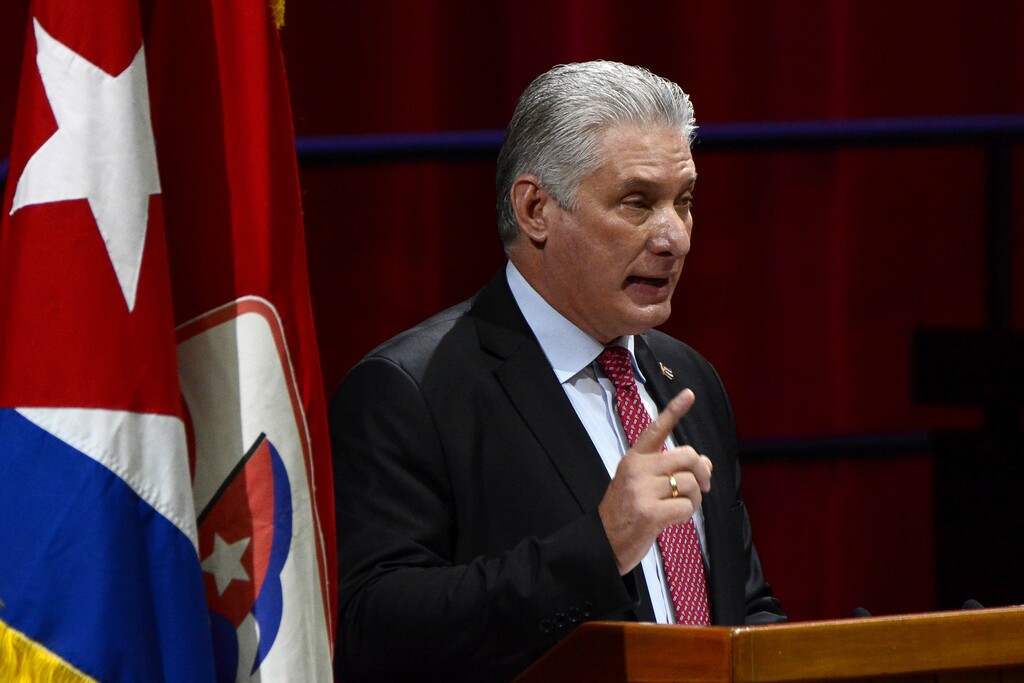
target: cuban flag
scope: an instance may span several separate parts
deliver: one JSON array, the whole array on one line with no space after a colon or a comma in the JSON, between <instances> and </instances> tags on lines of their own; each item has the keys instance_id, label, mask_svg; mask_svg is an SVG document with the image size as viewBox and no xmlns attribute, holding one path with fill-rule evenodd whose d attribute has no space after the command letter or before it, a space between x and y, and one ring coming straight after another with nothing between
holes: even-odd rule
<instances>
[{"instance_id":1,"label":"cuban flag","mask_svg":"<svg viewBox=\"0 0 1024 683\"><path fill-rule=\"evenodd\" d=\"M154 3L135 0L32 0L0 234L0 678L115 681L331 681L334 590L334 537L326 418L310 305L290 108L276 25L265 0Z\"/></svg>"}]
</instances>

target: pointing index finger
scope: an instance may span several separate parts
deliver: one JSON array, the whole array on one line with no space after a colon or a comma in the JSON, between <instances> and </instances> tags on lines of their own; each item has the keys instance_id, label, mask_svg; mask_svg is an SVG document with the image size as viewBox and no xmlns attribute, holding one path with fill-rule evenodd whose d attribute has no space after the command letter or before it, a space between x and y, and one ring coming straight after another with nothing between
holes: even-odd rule
<instances>
[{"instance_id":1,"label":"pointing index finger","mask_svg":"<svg viewBox=\"0 0 1024 683\"><path fill-rule=\"evenodd\" d=\"M673 398L639 437L634 445L634 449L645 452L659 451L672 430L681 418L686 415L695 402L695 394L688 388L682 391Z\"/></svg>"}]
</instances>

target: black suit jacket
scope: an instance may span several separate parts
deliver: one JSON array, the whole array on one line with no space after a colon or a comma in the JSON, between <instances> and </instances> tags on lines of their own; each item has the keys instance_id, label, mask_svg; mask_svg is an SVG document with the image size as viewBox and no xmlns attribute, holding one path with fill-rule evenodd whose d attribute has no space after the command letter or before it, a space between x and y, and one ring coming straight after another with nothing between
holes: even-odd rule
<instances>
[{"instance_id":1,"label":"black suit jacket","mask_svg":"<svg viewBox=\"0 0 1024 683\"><path fill-rule=\"evenodd\" d=\"M512 678L584 620L654 620L640 567L621 578L596 510L610 481L605 467L514 300L502 272L473 299L436 316L375 349L349 373L331 404L340 581L337 671L342 680L415 678L500 680ZM674 433L678 443L688 443L714 460L712 488L703 503L709 565L709 597L713 624L757 623L785 618L762 577L740 493L733 415L721 382L709 363L687 346L655 331L636 337L636 357L659 407L685 387L693 388L698 400ZM674 371L673 381L661 372L659 362Z\"/></svg>"}]
</instances>

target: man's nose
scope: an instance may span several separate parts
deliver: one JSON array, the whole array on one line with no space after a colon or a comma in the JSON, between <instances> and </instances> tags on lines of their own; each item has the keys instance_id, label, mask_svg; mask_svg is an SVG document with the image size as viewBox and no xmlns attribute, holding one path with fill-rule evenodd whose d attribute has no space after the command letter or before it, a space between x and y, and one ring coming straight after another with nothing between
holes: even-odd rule
<instances>
[{"instance_id":1,"label":"man's nose","mask_svg":"<svg viewBox=\"0 0 1024 683\"><path fill-rule=\"evenodd\" d=\"M657 254L680 258L686 256L690 247L690 235L692 228L692 219L687 208L686 214L681 214L674 205L659 212L658 219L649 244L651 251Z\"/></svg>"}]
</instances>

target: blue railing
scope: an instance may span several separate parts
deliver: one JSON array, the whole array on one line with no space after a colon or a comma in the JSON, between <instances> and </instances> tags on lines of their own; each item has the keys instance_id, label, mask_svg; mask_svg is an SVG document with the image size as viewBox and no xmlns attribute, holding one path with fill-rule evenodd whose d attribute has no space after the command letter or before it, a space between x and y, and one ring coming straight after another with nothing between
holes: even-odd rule
<instances>
[{"instance_id":1,"label":"blue railing","mask_svg":"<svg viewBox=\"0 0 1024 683\"><path fill-rule=\"evenodd\" d=\"M1024 116L981 116L762 123L709 124L698 128L695 149L704 152L738 152L816 148L951 145L984 146L1024 143ZM488 159L497 157L503 134L501 130L302 137L296 143L300 164L307 166Z\"/></svg>"},{"instance_id":2,"label":"blue railing","mask_svg":"<svg viewBox=\"0 0 1024 683\"><path fill-rule=\"evenodd\" d=\"M926 145L968 145L973 146L1014 145L1024 142L1024 116L1014 115L943 117L756 123L709 124L698 128L695 147L703 152L739 152L789 149ZM354 164L487 159L496 157L503 135L501 130L298 137L295 141L299 163L304 166L348 165ZM0 184L6 180L8 161L0 159Z\"/></svg>"}]
</instances>

